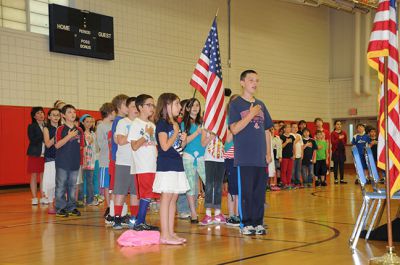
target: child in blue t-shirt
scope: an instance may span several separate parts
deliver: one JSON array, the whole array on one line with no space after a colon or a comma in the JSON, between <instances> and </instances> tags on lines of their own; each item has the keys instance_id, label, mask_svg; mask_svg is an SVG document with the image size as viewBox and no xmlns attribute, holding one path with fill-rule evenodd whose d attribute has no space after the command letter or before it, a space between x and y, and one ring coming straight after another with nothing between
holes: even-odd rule
<instances>
[{"instance_id":1,"label":"child in blue t-shirt","mask_svg":"<svg viewBox=\"0 0 400 265\"><path fill-rule=\"evenodd\" d=\"M357 134L355 134L352 140L352 145L356 146L360 155L360 157L364 171L365 171L365 175L368 176L368 168L366 163L365 154L365 147L372 142L371 141L370 137L365 133L365 125L363 124L358 124L356 128L357 130ZM358 179L356 179L356 184L358 184Z\"/></svg>"},{"instance_id":2,"label":"child in blue t-shirt","mask_svg":"<svg viewBox=\"0 0 400 265\"><path fill-rule=\"evenodd\" d=\"M80 216L81 214L77 209L75 196L77 179L80 167L81 151L84 145L84 135L82 129L73 125L76 117L76 109L71 105L65 105L61 111L65 124L57 128L55 140L56 155L55 159L56 173L56 184L55 191L57 216L68 217L69 215Z\"/></svg>"},{"instance_id":3,"label":"child in blue t-shirt","mask_svg":"<svg viewBox=\"0 0 400 265\"><path fill-rule=\"evenodd\" d=\"M271 137L269 130L273 125L270 115L264 103L254 97L259 81L257 73L253 70L246 70L240 74L240 83L243 89L243 94L231 102L229 113L229 127L234 137L234 165L238 167L239 197L239 209L241 220L241 233L245 235L265 235L266 231L264 225L264 207L266 187L266 168L271 161Z\"/></svg>"},{"instance_id":4,"label":"child in blue t-shirt","mask_svg":"<svg viewBox=\"0 0 400 265\"><path fill-rule=\"evenodd\" d=\"M181 200L187 200L188 201L191 214L191 224L198 224L198 218L196 210L196 204L199 188L198 176L205 184L205 170L204 155L205 149L201 144L202 123L201 110L201 106L199 100L195 98L191 98L186 104L180 129L188 134L187 140L187 144L184 150L183 157L183 163L185 172L190 186L190 190L186 192L186 197L181 198L181 194L178 199L178 213L184 213Z\"/></svg>"},{"instance_id":5,"label":"child in blue t-shirt","mask_svg":"<svg viewBox=\"0 0 400 265\"><path fill-rule=\"evenodd\" d=\"M161 194L160 207L160 217L161 229L160 244L178 245L185 243L186 239L178 237L173 231L176 208L176 202L179 194L187 192L190 187L184 171L183 161L182 159L183 149L186 144L186 133L182 133L177 122L177 118L181 109L178 96L171 93L163 93L158 98L155 118L156 120L156 139L158 143L157 170L153 186L153 192Z\"/></svg>"}]
</instances>

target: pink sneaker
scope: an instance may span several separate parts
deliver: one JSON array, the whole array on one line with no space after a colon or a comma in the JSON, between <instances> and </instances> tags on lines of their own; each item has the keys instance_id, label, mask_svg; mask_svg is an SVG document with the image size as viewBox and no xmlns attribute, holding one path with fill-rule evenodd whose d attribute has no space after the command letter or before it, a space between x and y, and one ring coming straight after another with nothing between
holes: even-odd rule
<instances>
[{"instance_id":1,"label":"pink sneaker","mask_svg":"<svg viewBox=\"0 0 400 265\"><path fill-rule=\"evenodd\" d=\"M199 225L204 225L202 226L209 225L213 224L213 218L212 220L211 216L205 215L203 219L199 222Z\"/></svg>"},{"instance_id":2,"label":"pink sneaker","mask_svg":"<svg viewBox=\"0 0 400 265\"><path fill-rule=\"evenodd\" d=\"M216 224L224 224L226 223L226 219L224 215L222 213L218 214L220 215L214 216L213 222Z\"/></svg>"}]
</instances>

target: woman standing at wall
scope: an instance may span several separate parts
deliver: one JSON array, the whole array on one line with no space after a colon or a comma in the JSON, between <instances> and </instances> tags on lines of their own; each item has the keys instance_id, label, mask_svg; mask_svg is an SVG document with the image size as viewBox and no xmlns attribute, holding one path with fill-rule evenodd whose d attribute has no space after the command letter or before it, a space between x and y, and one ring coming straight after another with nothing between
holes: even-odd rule
<instances>
[{"instance_id":1,"label":"woman standing at wall","mask_svg":"<svg viewBox=\"0 0 400 265\"><path fill-rule=\"evenodd\" d=\"M338 170L340 173L340 184L344 184L348 183L344 180L344 163L346 159L345 151L345 147L347 140L347 136L346 132L341 129L341 121L335 121L334 127L335 127L334 131L331 133L332 153L332 159L334 163L334 174L335 184L339 184L338 177Z\"/></svg>"},{"instance_id":2,"label":"woman standing at wall","mask_svg":"<svg viewBox=\"0 0 400 265\"><path fill-rule=\"evenodd\" d=\"M27 168L27 172L31 175L30 186L31 191L32 195L32 205L38 205L37 190L37 177L40 176L40 181L41 189L42 191L42 185L44 166L44 152L45 150L43 134L44 122L44 112L42 107L32 107L31 113L31 117L32 121L29 125L27 130L29 141L29 145L27 151L28 159ZM41 198L40 203L47 204L47 200L45 198Z\"/></svg>"}]
</instances>

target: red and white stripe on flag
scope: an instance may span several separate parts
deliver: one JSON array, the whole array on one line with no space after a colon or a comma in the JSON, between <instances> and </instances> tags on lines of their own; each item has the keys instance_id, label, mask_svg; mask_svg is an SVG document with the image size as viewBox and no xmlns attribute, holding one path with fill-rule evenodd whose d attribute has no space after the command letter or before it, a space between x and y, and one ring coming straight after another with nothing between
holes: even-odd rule
<instances>
[{"instance_id":1,"label":"red and white stripe on flag","mask_svg":"<svg viewBox=\"0 0 400 265\"><path fill-rule=\"evenodd\" d=\"M377 163L380 168L384 169L387 160L389 165L390 193L392 197L394 193L400 190L400 165L399 161L400 157L400 126L399 103L399 60L398 47L397 14L396 9L397 7L396 0L380 0L375 17L367 54L368 64L378 72L378 77L381 83L379 95L379 103L378 126L379 131L378 142L378 159ZM384 99L384 57L388 57L388 128L385 127L384 112L385 108ZM388 132L388 137L389 159L385 158L385 139L384 135L387 128Z\"/></svg>"},{"instance_id":2,"label":"red and white stripe on flag","mask_svg":"<svg viewBox=\"0 0 400 265\"><path fill-rule=\"evenodd\" d=\"M224 142L226 138L227 134L226 111L224 99L224 89L222 81L222 73L217 26L215 17L204 46L196 65L194 72L190 81L190 84L198 91L202 94L205 100L204 128L214 133Z\"/></svg>"}]
</instances>

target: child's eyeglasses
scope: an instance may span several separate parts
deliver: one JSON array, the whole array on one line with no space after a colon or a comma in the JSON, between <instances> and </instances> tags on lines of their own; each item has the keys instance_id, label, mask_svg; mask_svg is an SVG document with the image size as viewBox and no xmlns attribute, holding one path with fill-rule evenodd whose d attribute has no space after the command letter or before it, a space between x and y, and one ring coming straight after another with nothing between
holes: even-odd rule
<instances>
[{"instance_id":1,"label":"child's eyeglasses","mask_svg":"<svg viewBox=\"0 0 400 265\"><path fill-rule=\"evenodd\" d=\"M147 104L142 104L151 108L155 108L156 106L155 105L150 103L145 103Z\"/></svg>"}]
</instances>

